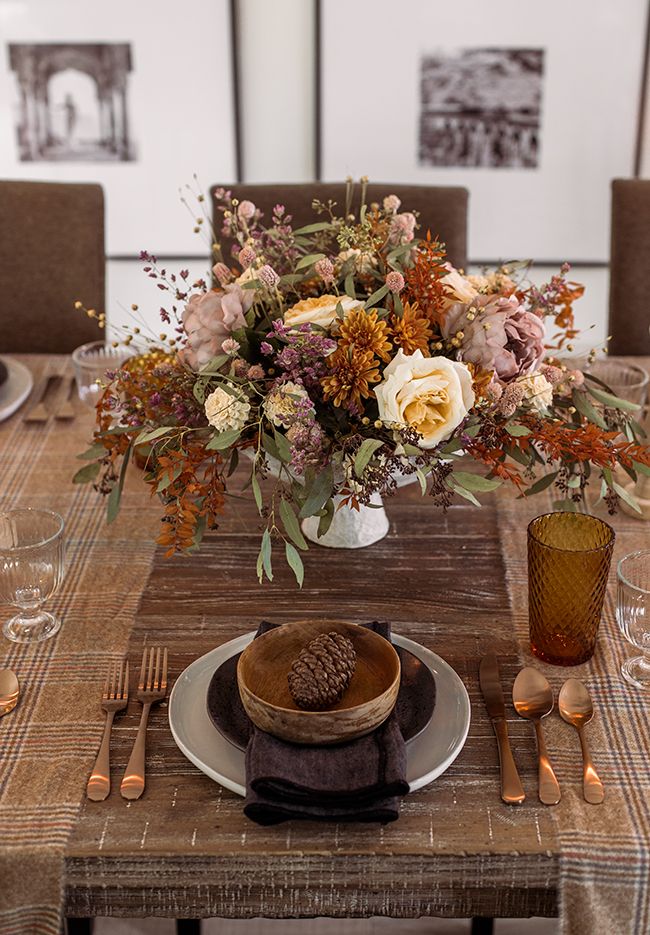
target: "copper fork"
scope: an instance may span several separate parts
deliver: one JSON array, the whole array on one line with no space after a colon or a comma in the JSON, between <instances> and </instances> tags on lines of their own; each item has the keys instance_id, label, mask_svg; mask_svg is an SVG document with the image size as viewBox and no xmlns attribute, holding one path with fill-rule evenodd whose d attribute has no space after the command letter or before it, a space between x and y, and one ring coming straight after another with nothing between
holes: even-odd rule
<instances>
[{"instance_id":1,"label":"copper fork","mask_svg":"<svg viewBox=\"0 0 650 935\"><path fill-rule=\"evenodd\" d=\"M127 799L138 799L145 789L145 747L147 723L151 705L164 699L167 693L167 648L162 649L162 661L160 648L151 647L148 651L146 646L143 653L138 686L137 698L143 705L140 723L132 751L120 788L121 795Z\"/></svg>"},{"instance_id":2,"label":"copper fork","mask_svg":"<svg viewBox=\"0 0 650 935\"><path fill-rule=\"evenodd\" d=\"M87 784L87 795L90 800L99 801L105 800L110 791L110 736L115 713L126 708L128 701L129 675L129 666L128 661L121 660L110 663L100 705L106 714L106 720L103 738L93 770Z\"/></svg>"}]
</instances>

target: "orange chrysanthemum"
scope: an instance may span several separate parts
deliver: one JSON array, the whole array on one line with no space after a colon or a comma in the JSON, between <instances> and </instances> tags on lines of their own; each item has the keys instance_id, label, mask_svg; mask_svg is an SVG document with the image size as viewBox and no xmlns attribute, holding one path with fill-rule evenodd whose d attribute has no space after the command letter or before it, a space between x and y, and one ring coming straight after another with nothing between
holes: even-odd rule
<instances>
[{"instance_id":1,"label":"orange chrysanthemum","mask_svg":"<svg viewBox=\"0 0 650 935\"><path fill-rule=\"evenodd\" d=\"M378 319L378 314L376 310L368 311L362 308L351 310L340 324L339 333L339 347L343 349L353 348L363 351L368 351L386 361L390 359L391 344L388 338L389 329L387 323Z\"/></svg>"},{"instance_id":2,"label":"orange chrysanthemum","mask_svg":"<svg viewBox=\"0 0 650 935\"><path fill-rule=\"evenodd\" d=\"M391 321L391 337L394 343L403 350L405 354L412 354L419 349L425 357L430 356L429 343L433 335L429 321L421 312L417 304L405 303L402 317L392 316Z\"/></svg>"},{"instance_id":3,"label":"orange chrysanthemum","mask_svg":"<svg viewBox=\"0 0 650 935\"><path fill-rule=\"evenodd\" d=\"M378 363L372 351L351 346L346 348L340 347L327 359L332 373L321 380L325 400L332 400L335 406L360 410L362 406L361 399L370 396L370 384L380 381Z\"/></svg>"}]
</instances>

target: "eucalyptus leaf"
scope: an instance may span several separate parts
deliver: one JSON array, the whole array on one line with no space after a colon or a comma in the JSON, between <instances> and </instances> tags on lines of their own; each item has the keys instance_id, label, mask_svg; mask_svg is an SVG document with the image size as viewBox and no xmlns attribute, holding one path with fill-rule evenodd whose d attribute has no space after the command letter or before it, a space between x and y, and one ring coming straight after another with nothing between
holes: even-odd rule
<instances>
[{"instance_id":1,"label":"eucalyptus leaf","mask_svg":"<svg viewBox=\"0 0 650 935\"><path fill-rule=\"evenodd\" d=\"M134 444L138 445L150 442L177 429L177 426L162 426L155 429L142 431L134 440Z\"/></svg>"},{"instance_id":2,"label":"eucalyptus leaf","mask_svg":"<svg viewBox=\"0 0 650 935\"><path fill-rule=\"evenodd\" d=\"M508 423L505 425L505 429L512 437L525 437L531 435L531 430L527 426L516 423Z\"/></svg>"},{"instance_id":3,"label":"eucalyptus leaf","mask_svg":"<svg viewBox=\"0 0 650 935\"><path fill-rule=\"evenodd\" d=\"M223 432L215 434L206 445L206 450L216 450L220 451L229 447L237 441L241 434L242 429L230 429Z\"/></svg>"},{"instance_id":4,"label":"eucalyptus leaf","mask_svg":"<svg viewBox=\"0 0 650 935\"><path fill-rule=\"evenodd\" d=\"M72 478L72 484L82 484L89 483L95 480L100 470L101 464L97 461L88 464L79 469Z\"/></svg>"},{"instance_id":5,"label":"eucalyptus leaf","mask_svg":"<svg viewBox=\"0 0 650 935\"><path fill-rule=\"evenodd\" d=\"M372 294L367 300L364 305L364 309L369 309L373 306L377 304L389 291L388 286L384 284L384 285L374 292Z\"/></svg>"},{"instance_id":6,"label":"eucalyptus leaf","mask_svg":"<svg viewBox=\"0 0 650 935\"><path fill-rule=\"evenodd\" d=\"M492 491L501 486L501 480L492 478L487 478L480 475L476 475L465 472L459 471L453 474L454 479L466 489L478 492L487 492Z\"/></svg>"},{"instance_id":7,"label":"eucalyptus leaf","mask_svg":"<svg viewBox=\"0 0 650 935\"><path fill-rule=\"evenodd\" d=\"M298 236L327 230L332 228L331 222L315 222L297 229L293 231L294 236Z\"/></svg>"},{"instance_id":8,"label":"eucalyptus leaf","mask_svg":"<svg viewBox=\"0 0 650 935\"><path fill-rule=\"evenodd\" d=\"M650 466L637 461L632 462L634 470L638 473L646 476L650 476Z\"/></svg>"},{"instance_id":9,"label":"eucalyptus leaf","mask_svg":"<svg viewBox=\"0 0 650 935\"><path fill-rule=\"evenodd\" d=\"M555 471L540 478L527 489L524 493L525 496L532 496L537 494L548 488L555 480L559 472Z\"/></svg>"},{"instance_id":10,"label":"eucalyptus leaf","mask_svg":"<svg viewBox=\"0 0 650 935\"><path fill-rule=\"evenodd\" d=\"M132 444L131 443L124 454L118 481L114 486L108 498L107 507L107 524L113 523L119 511L119 506L127 468L132 452Z\"/></svg>"},{"instance_id":11,"label":"eucalyptus leaf","mask_svg":"<svg viewBox=\"0 0 650 935\"><path fill-rule=\"evenodd\" d=\"M333 499L329 499L325 505L324 509L321 513L318 526L317 537L319 538L325 535L330 528L335 512Z\"/></svg>"},{"instance_id":12,"label":"eucalyptus leaf","mask_svg":"<svg viewBox=\"0 0 650 935\"><path fill-rule=\"evenodd\" d=\"M422 495L425 495L427 490L427 479L425 475L420 468L416 468L416 474L420 484Z\"/></svg>"},{"instance_id":13,"label":"eucalyptus leaf","mask_svg":"<svg viewBox=\"0 0 650 935\"><path fill-rule=\"evenodd\" d=\"M251 478L251 485L258 512L261 516L263 503L262 496L260 486L254 469Z\"/></svg>"},{"instance_id":14,"label":"eucalyptus leaf","mask_svg":"<svg viewBox=\"0 0 650 935\"><path fill-rule=\"evenodd\" d=\"M291 461L291 448L286 436L279 432L274 430L274 436L276 444L280 457L283 462L288 463Z\"/></svg>"},{"instance_id":15,"label":"eucalyptus leaf","mask_svg":"<svg viewBox=\"0 0 650 935\"><path fill-rule=\"evenodd\" d=\"M321 253L315 253L313 254L309 254L301 258L297 263L295 267L296 271L310 267L319 260L325 258L325 254Z\"/></svg>"},{"instance_id":16,"label":"eucalyptus leaf","mask_svg":"<svg viewBox=\"0 0 650 935\"><path fill-rule=\"evenodd\" d=\"M356 299L356 292L355 288L354 275L350 272L345 278L344 285L344 289L347 296L353 299Z\"/></svg>"},{"instance_id":17,"label":"eucalyptus leaf","mask_svg":"<svg viewBox=\"0 0 650 935\"><path fill-rule=\"evenodd\" d=\"M476 506L481 508L481 504L473 494L455 481L453 475L445 479L445 484L453 491Z\"/></svg>"},{"instance_id":18,"label":"eucalyptus leaf","mask_svg":"<svg viewBox=\"0 0 650 935\"><path fill-rule=\"evenodd\" d=\"M333 473L331 463L317 474L309 488L306 492L305 500L300 511L300 518L305 518L317 514L331 496L333 489Z\"/></svg>"},{"instance_id":19,"label":"eucalyptus leaf","mask_svg":"<svg viewBox=\"0 0 650 935\"><path fill-rule=\"evenodd\" d=\"M574 390L572 396L573 403L579 413L593 423L606 430L607 426L602 416L593 406L589 401L586 393L578 390Z\"/></svg>"},{"instance_id":20,"label":"eucalyptus leaf","mask_svg":"<svg viewBox=\"0 0 650 935\"><path fill-rule=\"evenodd\" d=\"M280 514L284 528L291 539L300 549L307 551L308 547L301 530L297 517L289 503L283 499L280 502Z\"/></svg>"},{"instance_id":21,"label":"eucalyptus leaf","mask_svg":"<svg viewBox=\"0 0 650 935\"><path fill-rule=\"evenodd\" d=\"M627 490L615 481L612 486L617 495L633 509L640 514L642 514L641 508L635 497Z\"/></svg>"},{"instance_id":22,"label":"eucalyptus leaf","mask_svg":"<svg viewBox=\"0 0 650 935\"><path fill-rule=\"evenodd\" d=\"M366 467L376 450L383 446L384 442L380 440L368 438L363 441L355 456L354 463L354 471L357 477L361 478Z\"/></svg>"},{"instance_id":23,"label":"eucalyptus leaf","mask_svg":"<svg viewBox=\"0 0 650 935\"><path fill-rule=\"evenodd\" d=\"M96 442L87 449L87 450L77 455L77 459L84 460L93 460L106 454L106 449L101 442Z\"/></svg>"},{"instance_id":24,"label":"eucalyptus leaf","mask_svg":"<svg viewBox=\"0 0 650 935\"><path fill-rule=\"evenodd\" d=\"M212 375L218 371L229 358L229 355L223 353L214 357L200 369L199 374L203 376Z\"/></svg>"},{"instance_id":25,"label":"eucalyptus leaf","mask_svg":"<svg viewBox=\"0 0 650 935\"><path fill-rule=\"evenodd\" d=\"M269 581L273 581L272 564L271 558L272 556L272 546L270 533L267 527L264 531L262 539L261 552L263 569Z\"/></svg>"},{"instance_id":26,"label":"eucalyptus leaf","mask_svg":"<svg viewBox=\"0 0 650 935\"><path fill-rule=\"evenodd\" d=\"M588 392L595 398L610 408L634 412L640 410L641 406L632 402L621 398L590 385L587 385Z\"/></svg>"},{"instance_id":27,"label":"eucalyptus leaf","mask_svg":"<svg viewBox=\"0 0 650 935\"><path fill-rule=\"evenodd\" d=\"M285 549L286 559L295 576L297 582L300 588L302 587L304 579L304 566L301 558L295 547L290 542L285 542Z\"/></svg>"}]
</instances>

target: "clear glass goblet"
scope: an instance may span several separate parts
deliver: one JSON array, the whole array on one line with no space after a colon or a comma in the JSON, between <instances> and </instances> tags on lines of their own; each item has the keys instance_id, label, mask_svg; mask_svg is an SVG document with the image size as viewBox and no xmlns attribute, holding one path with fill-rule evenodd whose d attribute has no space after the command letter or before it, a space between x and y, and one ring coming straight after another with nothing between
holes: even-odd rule
<instances>
[{"instance_id":1,"label":"clear glass goblet","mask_svg":"<svg viewBox=\"0 0 650 935\"><path fill-rule=\"evenodd\" d=\"M19 608L19 613L4 624L2 632L9 639L18 643L35 643L53 636L60 629L61 620L43 609L43 604L56 590L63 578L64 570L64 545L63 541L64 521L57 513L48 510L34 509L18 509L0 514L0 600Z\"/></svg>"},{"instance_id":2,"label":"clear glass goblet","mask_svg":"<svg viewBox=\"0 0 650 935\"><path fill-rule=\"evenodd\" d=\"M110 345L106 345L104 341L97 341L82 345L74 350L72 354L72 359L79 397L84 404L90 408L94 409L104 389L106 382L106 371L118 368L134 352L123 345L115 348Z\"/></svg>"},{"instance_id":3,"label":"clear glass goblet","mask_svg":"<svg viewBox=\"0 0 650 935\"><path fill-rule=\"evenodd\" d=\"M641 550L628 554L619 561L617 571L618 583L616 612L618 625L627 640L642 651L642 655L627 659L621 667L623 677L638 688L650 691L650 550Z\"/></svg>"}]
</instances>

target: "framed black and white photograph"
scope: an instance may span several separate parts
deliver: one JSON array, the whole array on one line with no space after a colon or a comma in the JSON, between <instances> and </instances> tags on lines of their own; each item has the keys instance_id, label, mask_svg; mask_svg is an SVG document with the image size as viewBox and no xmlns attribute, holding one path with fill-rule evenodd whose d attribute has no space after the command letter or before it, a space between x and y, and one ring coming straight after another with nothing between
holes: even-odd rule
<instances>
[{"instance_id":1,"label":"framed black and white photograph","mask_svg":"<svg viewBox=\"0 0 650 935\"><path fill-rule=\"evenodd\" d=\"M611 178L634 174L643 72L647 0L629 0L624 18L606 0L578 0L568 5L558 0L527 7L525 17L517 0L459 0L452 4L426 4L405 0L396 11L367 0L319 0L319 177L326 181L367 174L373 181L465 186L470 191L470 257L475 261L526 258L591 262L606 262L609 249L609 186ZM355 43L354 66L342 67L352 37L364 37ZM613 48L625 48L625 55L611 56Z\"/></svg>"},{"instance_id":2,"label":"framed black and white photograph","mask_svg":"<svg viewBox=\"0 0 650 935\"><path fill-rule=\"evenodd\" d=\"M193 222L178 193L186 184L208 190L210 184L236 182L238 157L230 0L194 0L135 3L114 0L109 4L91 4L78 0L0 0L0 163L5 177L35 180L97 182L103 184L106 199L107 253L113 256L132 256L143 250L162 255L191 255L206 252L193 230Z\"/></svg>"}]
</instances>

